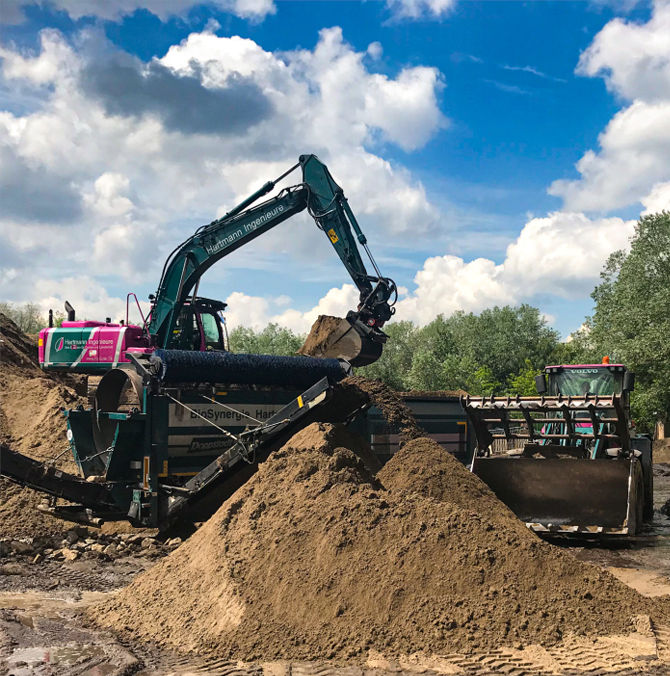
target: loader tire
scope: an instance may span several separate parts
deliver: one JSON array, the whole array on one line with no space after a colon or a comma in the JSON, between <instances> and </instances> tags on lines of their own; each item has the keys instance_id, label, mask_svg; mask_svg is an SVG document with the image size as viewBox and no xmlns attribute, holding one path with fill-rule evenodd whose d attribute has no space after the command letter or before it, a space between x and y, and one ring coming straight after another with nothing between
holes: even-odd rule
<instances>
[{"instance_id":1,"label":"loader tire","mask_svg":"<svg viewBox=\"0 0 670 676\"><path fill-rule=\"evenodd\" d=\"M640 464L636 463L634 467L631 485L631 494L629 497L629 502L630 506L629 515L628 531L630 535L636 535L641 532L644 522L645 491L642 470Z\"/></svg>"}]
</instances>

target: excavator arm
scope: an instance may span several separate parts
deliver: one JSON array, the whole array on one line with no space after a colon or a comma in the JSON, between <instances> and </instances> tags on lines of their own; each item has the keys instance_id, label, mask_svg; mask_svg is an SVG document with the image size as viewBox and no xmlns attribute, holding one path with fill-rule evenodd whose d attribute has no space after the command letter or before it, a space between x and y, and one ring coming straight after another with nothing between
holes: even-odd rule
<instances>
[{"instance_id":1,"label":"excavator arm","mask_svg":"<svg viewBox=\"0 0 670 676\"><path fill-rule=\"evenodd\" d=\"M380 356L386 336L381 329L386 321L393 315L396 287L391 279L382 277L367 245L367 241L352 212L343 193L324 164L315 155L302 155L297 164L274 181L270 181L221 218L201 227L172 253L166 262L158 289L154 298L149 330L159 347L168 347L183 304L197 287L204 272L222 258L294 215L306 209L327 236L360 292L359 306L336 326L329 326L330 338L320 337L318 356L345 358L353 365L363 365L376 360ZM276 183L300 165L302 171L303 183L284 189L279 194L256 206L251 205L274 188ZM357 241L366 251L374 268L375 275L369 275L360 254Z\"/></svg>"}]
</instances>

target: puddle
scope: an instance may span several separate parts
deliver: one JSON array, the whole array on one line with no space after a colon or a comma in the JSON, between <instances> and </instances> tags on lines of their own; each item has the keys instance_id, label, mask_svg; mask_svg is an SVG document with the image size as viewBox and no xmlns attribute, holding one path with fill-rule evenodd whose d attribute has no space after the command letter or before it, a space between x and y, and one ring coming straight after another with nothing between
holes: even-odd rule
<instances>
[{"instance_id":1,"label":"puddle","mask_svg":"<svg viewBox=\"0 0 670 676\"><path fill-rule=\"evenodd\" d=\"M90 676L104 676L117 670L116 666L105 662L107 658L104 650L96 646L66 645L64 646L48 646L17 648L7 660L7 667L13 676L27 676L48 668L47 673L62 673L64 669L91 662L86 671Z\"/></svg>"}]
</instances>

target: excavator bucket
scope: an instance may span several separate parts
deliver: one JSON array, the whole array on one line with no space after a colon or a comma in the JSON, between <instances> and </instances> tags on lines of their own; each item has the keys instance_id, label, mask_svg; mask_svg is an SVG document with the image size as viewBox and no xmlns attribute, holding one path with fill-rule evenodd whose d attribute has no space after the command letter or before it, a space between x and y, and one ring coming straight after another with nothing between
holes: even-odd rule
<instances>
[{"instance_id":1,"label":"excavator bucket","mask_svg":"<svg viewBox=\"0 0 670 676\"><path fill-rule=\"evenodd\" d=\"M322 358L333 358L344 359L353 366L364 366L375 362L381 355L386 336L380 331L374 331L358 320L352 319L345 319L321 314L314 323L306 340L297 354Z\"/></svg>"},{"instance_id":2,"label":"excavator bucket","mask_svg":"<svg viewBox=\"0 0 670 676\"><path fill-rule=\"evenodd\" d=\"M463 403L476 438L476 449L471 468L516 515L531 529L538 532L579 533L630 535L637 533L643 522L644 488L641 462L632 449L625 414L620 397L591 395L564 397L560 396L534 398L510 397L463 397Z\"/></svg>"}]
</instances>

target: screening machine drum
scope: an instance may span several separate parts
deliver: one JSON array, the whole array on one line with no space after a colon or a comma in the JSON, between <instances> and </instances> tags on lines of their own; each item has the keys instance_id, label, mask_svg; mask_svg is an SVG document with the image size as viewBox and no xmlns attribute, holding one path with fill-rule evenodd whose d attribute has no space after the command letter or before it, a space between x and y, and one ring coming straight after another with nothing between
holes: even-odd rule
<instances>
[{"instance_id":1,"label":"screening machine drum","mask_svg":"<svg viewBox=\"0 0 670 676\"><path fill-rule=\"evenodd\" d=\"M184 383L230 383L246 385L259 385L278 386L288 388L304 388L325 377L330 384L335 384L347 376L351 370L349 364L343 360L333 359L324 359L302 356L285 356L246 354L237 354L226 352L199 352L158 349L151 355L150 369L162 384Z\"/></svg>"}]
</instances>

